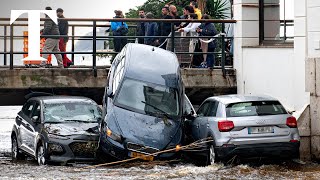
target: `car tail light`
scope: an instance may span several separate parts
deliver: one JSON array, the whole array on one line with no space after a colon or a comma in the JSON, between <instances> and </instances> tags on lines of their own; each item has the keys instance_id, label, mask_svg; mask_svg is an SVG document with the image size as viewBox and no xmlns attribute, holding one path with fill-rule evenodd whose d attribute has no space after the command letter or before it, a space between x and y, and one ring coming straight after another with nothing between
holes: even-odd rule
<instances>
[{"instance_id":1,"label":"car tail light","mask_svg":"<svg viewBox=\"0 0 320 180\"><path fill-rule=\"evenodd\" d=\"M290 142L295 143L300 141L294 139L292 140L290 140Z\"/></svg>"},{"instance_id":2,"label":"car tail light","mask_svg":"<svg viewBox=\"0 0 320 180\"><path fill-rule=\"evenodd\" d=\"M234 128L234 124L233 121L225 120L223 121L219 121L218 124L218 128L220 132L226 132L230 131Z\"/></svg>"},{"instance_id":3,"label":"car tail light","mask_svg":"<svg viewBox=\"0 0 320 180\"><path fill-rule=\"evenodd\" d=\"M291 116L289 117L288 117L286 121L286 125L290 127L291 128L297 128L297 122L295 117Z\"/></svg>"}]
</instances>

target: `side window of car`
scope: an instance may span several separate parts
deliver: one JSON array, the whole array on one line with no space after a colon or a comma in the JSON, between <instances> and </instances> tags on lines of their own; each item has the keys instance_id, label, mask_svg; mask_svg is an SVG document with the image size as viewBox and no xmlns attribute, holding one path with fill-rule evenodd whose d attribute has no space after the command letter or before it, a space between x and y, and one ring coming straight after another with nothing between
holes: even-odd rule
<instances>
[{"instance_id":1,"label":"side window of car","mask_svg":"<svg viewBox=\"0 0 320 180\"><path fill-rule=\"evenodd\" d=\"M36 116L39 120L40 116L40 105L37 101L37 103L35 103L35 105L33 109L33 111L31 117L35 117Z\"/></svg>"},{"instance_id":2,"label":"side window of car","mask_svg":"<svg viewBox=\"0 0 320 180\"><path fill-rule=\"evenodd\" d=\"M198 116L205 116L206 112L208 111L209 103L208 101L206 102L199 108L198 113L197 111Z\"/></svg>"},{"instance_id":3,"label":"side window of car","mask_svg":"<svg viewBox=\"0 0 320 180\"><path fill-rule=\"evenodd\" d=\"M23 107L22 111L26 116L30 116L31 113L33 109L34 105L33 101L28 101Z\"/></svg>"},{"instance_id":4,"label":"side window of car","mask_svg":"<svg viewBox=\"0 0 320 180\"><path fill-rule=\"evenodd\" d=\"M211 117L216 117L218 107L219 103L220 102L214 101L210 101L210 104L208 110L204 116Z\"/></svg>"},{"instance_id":5,"label":"side window of car","mask_svg":"<svg viewBox=\"0 0 320 180\"><path fill-rule=\"evenodd\" d=\"M123 56L119 63L115 68L114 76L113 81L113 93L114 95L117 90L120 83L120 81L122 77L124 72L125 56Z\"/></svg>"}]
</instances>

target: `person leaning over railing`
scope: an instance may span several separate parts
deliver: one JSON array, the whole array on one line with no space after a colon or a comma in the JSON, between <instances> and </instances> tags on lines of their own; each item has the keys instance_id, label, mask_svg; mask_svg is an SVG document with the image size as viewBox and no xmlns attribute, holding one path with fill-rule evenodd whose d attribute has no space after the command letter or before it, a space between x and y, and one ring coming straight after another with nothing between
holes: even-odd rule
<instances>
[{"instance_id":1,"label":"person leaning over railing","mask_svg":"<svg viewBox=\"0 0 320 180\"><path fill-rule=\"evenodd\" d=\"M114 36L126 36L128 32L128 25L124 22L111 22L111 29ZM113 39L114 47L115 52L120 52L122 49L127 43L127 38L123 37L116 37ZM116 15L114 18L124 18L123 14L121 10L116 10L114 11Z\"/></svg>"},{"instance_id":2,"label":"person leaning over railing","mask_svg":"<svg viewBox=\"0 0 320 180\"><path fill-rule=\"evenodd\" d=\"M193 7L188 5L189 6L185 6L183 10L183 15L179 17L181 18L179 19L188 19L189 15L189 14L194 13L194 11ZM179 27L182 28L186 27L189 23L190 22L182 22Z\"/></svg>"},{"instance_id":3,"label":"person leaning over railing","mask_svg":"<svg viewBox=\"0 0 320 180\"><path fill-rule=\"evenodd\" d=\"M185 32L187 34L188 32L191 37L196 31L196 27L197 28L202 24L198 22L190 22L186 27L178 29L178 32ZM197 40L195 38L191 38L190 41L189 48L189 52L194 52L195 46ZM188 19L197 19L197 15L193 13L191 13L188 15Z\"/></svg>"},{"instance_id":4,"label":"person leaning over railing","mask_svg":"<svg viewBox=\"0 0 320 180\"><path fill-rule=\"evenodd\" d=\"M206 23L202 23L197 29L196 31L198 32L200 36L215 36L217 33L217 31L213 23L207 22ZM215 51L216 43L214 38L209 39L211 40L200 38L201 44L202 53L213 52ZM208 54L203 54L204 59L202 65L202 67L206 67L213 68L215 59L214 54L210 53ZM210 19L210 16L206 14L204 15L203 15L202 19Z\"/></svg>"}]
</instances>

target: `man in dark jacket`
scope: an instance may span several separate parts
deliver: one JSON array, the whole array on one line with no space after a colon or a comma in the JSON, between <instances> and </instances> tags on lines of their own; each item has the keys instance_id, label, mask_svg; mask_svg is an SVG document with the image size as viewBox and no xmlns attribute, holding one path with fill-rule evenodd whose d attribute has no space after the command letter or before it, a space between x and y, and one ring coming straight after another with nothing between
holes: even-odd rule
<instances>
[{"instance_id":1,"label":"man in dark jacket","mask_svg":"<svg viewBox=\"0 0 320 180\"><path fill-rule=\"evenodd\" d=\"M168 36L170 34L171 30L171 23L163 22L161 22L159 26L159 31L160 29L159 34L161 36ZM162 10L162 19L172 19L172 18L169 14L169 8L167 7L163 7ZM161 48L166 49L166 44L168 44L163 42L167 39L165 37L161 37L163 38L160 38L160 44L164 44L161 47Z\"/></svg>"},{"instance_id":2,"label":"man in dark jacket","mask_svg":"<svg viewBox=\"0 0 320 180\"><path fill-rule=\"evenodd\" d=\"M65 18L63 14L63 9L59 8L56 11L58 19L58 24L60 35L64 35L67 36L68 34L69 25L68 27L68 21L63 18ZM68 39L68 37L60 37L59 44L59 48L61 52L66 52L66 46ZM65 68L70 66L72 63L72 61L68 58L66 54L61 54L63 58L63 64Z\"/></svg>"},{"instance_id":3,"label":"man in dark jacket","mask_svg":"<svg viewBox=\"0 0 320 180\"><path fill-rule=\"evenodd\" d=\"M137 25L137 30L136 35L139 36L144 36L145 34L145 22L138 22ZM145 17L145 13L144 9L140 9L139 12L139 17L142 19L146 18ZM144 38L142 37L140 38L138 38L138 42L139 44L143 44L144 42Z\"/></svg>"},{"instance_id":4,"label":"man in dark jacket","mask_svg":"<svg viewBox=\"0 0 320 180\"><path fill-rule=\"evenodd\" d=\"M145 27L146 33L145 31L145 36L157 36L158 32L158 24L155 22L146 22L145 25L146 25ZM144 43L148 45L157 46L159 45L159 41L158 38L152 37L145 37L144 39ZM146 18L149 19L154 19L154 15L150 12L149 12L146 14Z\"/></svg>"},{"instance_id":5,"label":"man in dark jacket","mask_svg":"<svg viewBox=\"0 0 320 180\"><path fill-rule=\"evenodd\" d=\"M216 42L214 38L212 38L212 41L210 40L206 42L202 41L201 44L202 52L204 53L211 52L208 54L203 54L204 58L203 63L204 65L205 63L208 68L213 68L215 63L215 57L213 53L215 50L216 46ZM218 33L216 29L214 24L209 22L207 23L202 23L197 30L200 36L214 36ZM206 15L203 15L202 19L211 19L209 15L205 14Z\"/></svg>"},{"instance_id":6,"label":"man in dark jacket","mask_svg":"<svg viewBox=\"0 0 320 180\"><path fill-rule=\"evenodd\" d=\"M47 37L42 51L45 52L60 52L59 47L59 38L58 36L60 35L58 25L53 21L46 15L46 19L44 23L44 28L42 31L42 36L51 35L57 35L57 37ZM63 63L62 57L60 53L56 54L55 53L56 60L57 58L58 67L60 68L64 68ZM47 59L49 54L43 54L43 58ZM52 10L52 8L48 7L46 7L46 10ZM41 67L42 66L46 64L41 63Z\"/></svg>"}]
</instances>

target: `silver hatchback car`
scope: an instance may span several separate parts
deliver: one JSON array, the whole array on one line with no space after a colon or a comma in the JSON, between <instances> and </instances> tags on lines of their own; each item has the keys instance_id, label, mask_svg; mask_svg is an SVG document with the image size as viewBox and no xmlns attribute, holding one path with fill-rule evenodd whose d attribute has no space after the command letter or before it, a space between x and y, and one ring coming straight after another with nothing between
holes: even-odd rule
<instances>
[{"instance_id":1,"label":"silver hatchback car","mask_svg":"<svg viewBox=\"0 0 320 180\"><path fill-rule=\"evenodd\" d=\"M211 97L205 100L198 109L196 117L189 124L193 140L200 140L206 138L213 138L214 141L207 145L205 153L208 164L212 164L219 160L224 160L232 158L236 155L242 157L248 158L257 157L274 157L282 159L289 159L299 158L300 137L298 132L296 119L288 113L278 100L271 97L265 96L239 95L227 95L221 96Z\"/></svg>"}]
</instances>

